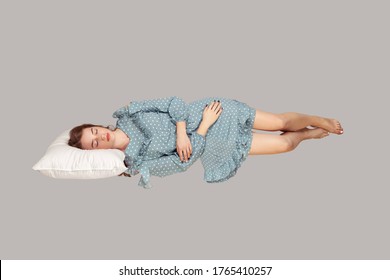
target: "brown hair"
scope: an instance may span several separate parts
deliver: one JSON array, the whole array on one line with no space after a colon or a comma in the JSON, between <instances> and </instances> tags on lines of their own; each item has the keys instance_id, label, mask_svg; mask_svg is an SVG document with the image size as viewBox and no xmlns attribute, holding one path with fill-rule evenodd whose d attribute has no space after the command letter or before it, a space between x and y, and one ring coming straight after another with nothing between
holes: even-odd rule
<instances>
[{"instance_id":1,"label":"brown hair","mask_svg":"<svg viewBox=\"0 0 390 280\"><path fill-rule=\"evenodd\" d=\"M69 134L70 138L68 142L68 145L74 147L81 149L82 149L81 141L82 133L85 128L96 127L101 127L109 129L113 131L117 129L112 126L106 126L90 124L83 124L78 126L77 126L70 130ZM131 177L129 174L123 172L117 176L122 176ZM126 163L125 164L127 167Z\"/></svg>"},{"instance_id":2,"label":"brown hair","mask_svg":"<svg viewBox=\"0 0 390 280\"><path fill-rule=\"evenodd\" d=\"M104 127L100 125L89 124L91 123L86 123L81 125L80 125L73 128L72 129L69 133L69 137L68 145L76 148L83 149L83 148L81 145L81 138L83 135L83 130L86 128L95 127L93 126Z\"/></svg>"}]
</instances>

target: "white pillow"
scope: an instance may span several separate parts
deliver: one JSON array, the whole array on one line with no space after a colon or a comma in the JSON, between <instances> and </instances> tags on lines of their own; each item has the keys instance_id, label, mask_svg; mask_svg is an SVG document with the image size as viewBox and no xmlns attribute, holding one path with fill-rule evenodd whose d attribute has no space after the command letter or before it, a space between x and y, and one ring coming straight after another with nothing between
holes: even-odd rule
<instances>
[{"instance_id":1,"label":"white pillow","mask_svg":"<svg viewBox=\"0 0 390 280\"><path fill-rule=\"evenodd\" d=\"M48 148L45 154L32 168L47 176L55 178L70 179L94 179L110 177L119 175L127 169L124 163L125 154L121 151L116 149L98 150L82 150L68 145L69 135L70 129L61 134Z\"/></svg>"}]
</instances>

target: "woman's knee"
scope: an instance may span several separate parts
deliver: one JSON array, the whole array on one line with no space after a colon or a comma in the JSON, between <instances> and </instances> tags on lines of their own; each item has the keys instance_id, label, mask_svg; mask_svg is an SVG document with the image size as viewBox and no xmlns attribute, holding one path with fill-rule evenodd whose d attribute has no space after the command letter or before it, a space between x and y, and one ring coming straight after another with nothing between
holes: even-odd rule
<instances>
[{"instance_id":1,"label":"woman's knee","mask_svg":"<svg viewBox=\"0 0 390 280\"><path fill-rule=\"evenodd\" d=\"M253 137L250 152L251 155L274 154L283 153L290 151L295 148L294 142L286 135L277 135L263 134L253 133Z\"/></svg>"},{"instance_id":2,"label":"woman's knee","mask_svg":"<svg viewBox=\"0 0 390 280\"><path fill-rule=\"evenodd\" d=\"M279 113L278 115L277 113L278 120L282 131L287 130L287 128L288 128L290 124L288 123L290 122L289 113Z\"/></svg>"}]
</instances>

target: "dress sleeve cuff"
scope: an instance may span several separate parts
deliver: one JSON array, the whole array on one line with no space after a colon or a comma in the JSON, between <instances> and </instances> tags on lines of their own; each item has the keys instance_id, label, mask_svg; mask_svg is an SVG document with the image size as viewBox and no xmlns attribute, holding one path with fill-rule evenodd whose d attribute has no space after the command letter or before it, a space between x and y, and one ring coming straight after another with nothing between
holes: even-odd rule
<instances>
[{"instance_id":1,"label":"dress sleeve cuff","mask_svg":"<svg viewBox=\"0 0 390 280\"><path fill-rule=\"evenodd\" d=\"M171 117L175 122L186 121L188 120L189 115L188 106L185 102L185 101L178 97L174 96L169 106L169 113Z\"/></svg>"}]
</instances>

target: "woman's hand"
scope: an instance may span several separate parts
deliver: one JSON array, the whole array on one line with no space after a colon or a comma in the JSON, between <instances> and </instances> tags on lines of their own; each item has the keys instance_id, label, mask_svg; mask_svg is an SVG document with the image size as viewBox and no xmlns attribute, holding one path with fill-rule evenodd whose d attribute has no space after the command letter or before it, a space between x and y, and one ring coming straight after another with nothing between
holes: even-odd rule
<instances>
[{"instance_id":1,"label":"woman's hand","mask_svg":"<svg viewBox=\"0 0 390 280\"><path fill-rule=\"evenodd\" d=\"M202 120L198 129L197 132L202 135L205 136L209 128L210 127L215 123L221 114L223 109L221 105L220 101L215 101L210 104L211 105L206 105L205 110L204 108Z\"/></svg>"},{"instance_id":2,"label":"woman's hand","mask_svg":"<svg viewBox=\"0 0 390 280\"><path fill-rule=\"evenodd\" d=\"M185 121L181 121L176 123L176 130L177 128L176 135L177 133L176 140L176 146L177 152L182 162L184 161L187 162L192 153L192 146L189 138L186 132L186 123Z\"/></svg>"},{"instance_id":3,"label":"woman's hand","mask_svg":"<svg viewBox=\"0 0 390 280\"><path fill-rule=\"evenodd\" d=\"M187 162L190 157L192 153L192 146L189 138L187 134L185 133L178 133L177 136L176 146L178 155L179 155L181 161Z\"/></svg>"},{"instance_id":4,"label":"woman's hand","mask_svg":"<svg viewBox=\"0 0 390 280\"><path fill-rule=\"evenodd\" d=\"M222 112L222 109L220 101L215 101L210 104L211 105L206 105L206 107L204 110L203 115L202 122L209 127L215 123L219 117Z\"/></svg>"}]
</instances>

